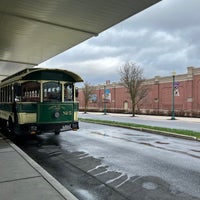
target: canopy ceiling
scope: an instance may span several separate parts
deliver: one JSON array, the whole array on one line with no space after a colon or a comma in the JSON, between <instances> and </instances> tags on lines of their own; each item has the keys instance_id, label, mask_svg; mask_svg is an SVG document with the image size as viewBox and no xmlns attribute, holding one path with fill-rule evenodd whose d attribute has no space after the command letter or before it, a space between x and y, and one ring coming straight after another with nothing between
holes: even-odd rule
<instances>
[{"instance_id":1,"label":"canopy ceiling","mask_svg":"<svg viewBox=\"0 0 200 200\"><path fill-rule=\"evenodd\" d=\"M125 19L160 1L161 0L33 0L0 0L0 79L24 68L35 66L48 59L94 36Z\"/></svg>"}]
</instances>

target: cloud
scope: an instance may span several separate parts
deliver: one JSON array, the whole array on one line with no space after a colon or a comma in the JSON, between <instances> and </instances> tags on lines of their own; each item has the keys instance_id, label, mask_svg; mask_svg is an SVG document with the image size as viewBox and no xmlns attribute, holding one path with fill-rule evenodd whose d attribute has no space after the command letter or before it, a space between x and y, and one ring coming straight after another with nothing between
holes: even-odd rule
<instances>
[{"instance_id":1,"label":"cloud","mask_svg":"<svg viewBox=\"0 0 200 200\"><path fill-rule=\"evenodd\" d=\"M200 64L199 54L200 56L200 28L199 24L200 14L199 10L200 6L200 0L162 0L161 2L124 21L113 27L103 32L97 37L92 38L65 52L53 58L46 62L41 64L41 66L53 67L57 67L71 70L79 74L85 80L91 83L96 84L103 83L107 80L116 81L120 81L119 72L119 68L127 62L131 62L139 64L144 70L144 76L147 78L152 78L155 76L166 76L171 75L171 72L175 70L177 74L186 73L186 68L189 66L193 66L198 67Z\"/></svg>"}]
</instances>

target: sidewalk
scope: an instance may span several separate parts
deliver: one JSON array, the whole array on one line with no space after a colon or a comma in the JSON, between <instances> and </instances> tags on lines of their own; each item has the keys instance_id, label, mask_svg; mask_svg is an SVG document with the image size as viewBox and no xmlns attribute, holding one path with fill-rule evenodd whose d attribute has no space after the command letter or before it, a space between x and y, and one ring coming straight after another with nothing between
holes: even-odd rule
<instances>
[{"instance_id":1,"label":"sidewalk","mask_svg":"<svg viewBox=\"0 0 200 200\"><path fill-rule=\"evenodd\" d=\"M135 116L140 118L147 119L162 120L171 120L171 116L165 116L149 115L137 115ZM175 117L175 119L181 121L200 122L200 118L188 117ZM124 114L124 116L128 116L127 114ZM129 114L130 117L131 115Z\"/></svg>"},{"instance_id":2,"label":"sidewalk","mask_svg":"<svg viewBox=\"0 0 200 200\"><path fill-rule=\"evenodd\" d=\"M25 153L19 148L9 140L7 139L0 133L0 199L3 200L79 200L74 196L63 186Z\"/></svg>"}]
</instances>

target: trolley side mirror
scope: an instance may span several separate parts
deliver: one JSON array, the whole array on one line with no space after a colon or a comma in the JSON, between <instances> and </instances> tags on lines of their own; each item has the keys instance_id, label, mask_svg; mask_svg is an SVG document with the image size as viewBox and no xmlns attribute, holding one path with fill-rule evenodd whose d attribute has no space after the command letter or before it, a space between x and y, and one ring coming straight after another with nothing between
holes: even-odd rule
<instances>
[{"instance_id":1,"label":"trolley side mirror","mask_svg":"<svg viewBox=\"0 0 200 200\"><path fill-rule=\"evenodd\" d=\"M77 86L75 89L75 97L78 98L78 96L79 92Z\"/></svg>"}]
</instances>

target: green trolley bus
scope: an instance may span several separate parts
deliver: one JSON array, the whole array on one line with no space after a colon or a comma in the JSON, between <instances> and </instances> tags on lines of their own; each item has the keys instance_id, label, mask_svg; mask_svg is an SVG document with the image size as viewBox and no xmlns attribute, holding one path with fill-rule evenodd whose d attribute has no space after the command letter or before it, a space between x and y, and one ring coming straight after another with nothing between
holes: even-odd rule
<instances>
[{"instance_id":1,"label":"green trolley bus","mask_svg":"<svg viewBox=\"0 0 200 200\"><path fill-rule=\"evenodd\" d=\"M35 68L28 68L14 74L2 80L0 84L0 125L2 129L6 129L13 134L37 134L45 132L54 132L56 135L65 130L76 130L79 128L78 117L78 109L79 105L76 99L78 92L75 87L75 83L84 81L76 74L66 70L57 69Z\"/></svg>"}]
</instances>

